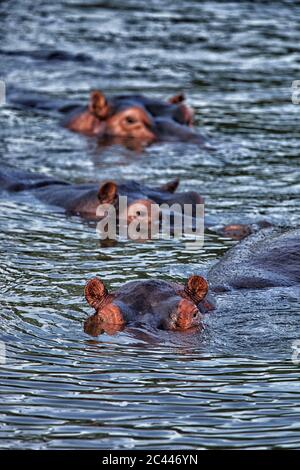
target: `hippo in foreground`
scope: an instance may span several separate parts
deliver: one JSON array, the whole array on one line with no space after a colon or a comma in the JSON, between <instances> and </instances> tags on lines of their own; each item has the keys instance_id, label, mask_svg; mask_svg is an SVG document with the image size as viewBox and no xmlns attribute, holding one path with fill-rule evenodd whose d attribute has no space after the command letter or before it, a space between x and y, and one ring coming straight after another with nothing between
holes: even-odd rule
<instances>
[{"instance_id":1,"label":"hippo in foreground","mask_svg":"<svg viewBox=\"0 0 300 470\"><path fill-rule=\"evenodd\" d=\"M85 289L85 295L88 302L97 312L85 321L84 331L92 336L96 336L104 332L113 334L123 329L126 325L144 323L153 327L162 329L183 331L195 328L202 329L203 314L214 309L214 304L208 291L217 293L234 289L258 289L300 286L300 228L283 233L271 229L265 229L250 236L230 249L220 261L210 270L207 282L202 276L191 275L185 285L156 280L127 282L115 292L109 293L100 279L94 278L87 283Z\"/></svg>"},{"instance_id":2,"label":"hippo in foreground","mask_svg":"<svg viewBox=\"0 0 300 470\"><path fill-rule=\"evenodd\" d=\"M115 291L109 293L103 282L97 276L88 281L85 287L85 297L90 306L95 309L95 314L87 319L84 325L84 331L92 336L96 336L103 332L113 334L121 330L127 325L137 325L145 323L152 327L165 330L182 331L192 329L202 329L203 313L213 309L214 305L209 298L207 281L201 276L194 275L189 277L185 285L159 280L132 281L126 283Z\"/></svg>"},{"instance_id":3,"label":"hippo in foreground","mask_svg":"<svg viewBox=\"0 0 300 470\"><path fill-rule=\"evenodd\" d=\"M121 143L126 144L133 140L145 147L153 142L170 141L176 141L189 142L201 145L206 145L205 139L192 128L194 112L185 102L185 96L181 93L172 97L165 101L140 95L119 95L106 97L100 90L95 90L90 93L89 101L86 106L61 100L53 100L38 96L14 95L10 97L10 102L15 105L42 111L57 112L63 115L62 125L72 131L106 140L110 143Z\"/></svg>"},{"instance_id":4,"label":"hippo in foreground","mask_svg":"<svg viewBox=\"0 0 300 470\"><path fill-rule=\"evenodd\" d=\"M285 232L280 232L277 230L268 228L260 231L248 237L230 249L214 267L210 270L208 278L210 285L214 291L227 291L233 289L257 289L300 285L300 229L295 229Z\"/></svg>"}]
</instances>

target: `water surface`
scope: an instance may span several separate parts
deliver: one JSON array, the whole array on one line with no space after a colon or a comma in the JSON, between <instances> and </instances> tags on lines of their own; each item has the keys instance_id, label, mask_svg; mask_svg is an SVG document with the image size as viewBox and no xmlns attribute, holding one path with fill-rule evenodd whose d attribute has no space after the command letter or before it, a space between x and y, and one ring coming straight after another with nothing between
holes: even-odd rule
<instances>
[{"instance_id":1,"label":"water surface","mask_svg":"<svg viewBox=\"0 0 300 470\"><path fill-rule=\"evenodd\" d=\"M89 276L98 275L113 289L128 280L156 278L183 281L193 272L204 273L232 245L232 241L207 233L203 250L188 253L180 240L140 244L120 242L110 247L101 246L94 229L76 217L67 217L28 196L0 193L0 297L1 307L0 338L7 346L7 360L0 372L0 448L32 449L85 448L145 449L248 448L300 448L299 366L291 362L292 342L300 338L300 294L295 288L219 295L217 310L206 318L206 330L200 334L180 334L132 329L114 336L102 335L94 339L83 333L82 324L91 312L83 297L83 287ZM136 0L50 2L25 0L0 3L0 77L10 87L43 92L51 96L85 101L90 88L99 88L108 93L143 93L164 98L184 89L196 111L196 125L218 148L213 153L192 145L175 144L155 145L140 153L119 147L101 148L94 141L59 128L56 117L7 107L0 108L0 156L2 164L38 171L75 182L107 178L134 178L153 185L180 176L182 189L195 189L206 197L206 211L221 221L266 219L288 227L299 225L299 109L291 100L291 82L300 78L300 6L290 2L200 2L189 0L178 2L150 0L142 5Z\"/></svg>"}]
</instances>

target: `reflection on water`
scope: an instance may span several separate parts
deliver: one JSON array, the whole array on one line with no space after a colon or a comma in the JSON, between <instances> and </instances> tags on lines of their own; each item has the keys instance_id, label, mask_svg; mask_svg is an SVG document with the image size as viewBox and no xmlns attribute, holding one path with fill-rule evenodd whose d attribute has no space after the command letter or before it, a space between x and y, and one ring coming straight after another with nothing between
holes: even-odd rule
<instances>
[{"instance_id":1,"label":"reflection on water","mask_svg":"<svg viewBox=\"0 0 300 470\"><path fill-rule=\"evenodd\" d=\"M1 409L0 428L1 448L196 448L299 447L299 366L291 362L292 342L300 337L299 290L285 289L218 295L218 309L207 316L204 332L184 334L131 328L112 336L104 334L94 339L83 332L83 322L91 312L82 295L86 279L99 274L113 289L128 280L157 278L182 281L192 272L205 272L233 243L215 234L207 234L204 249L196 253L185 251L183 243L171 241L137 244L130 242L101 246L93 227L77 219L52 210L25 194L12 196L4 193L0 195L1 212L0 293L1 308L0 339L7 344L7 363L1 367ZM7 107L0 109L1 162L21 168L44 172L73 181L109 178L130 178L156 185L176 177L181 178L181 189L196 189L206 197L206 212L220 222L264 218L291 226L298 224L299 172L299 108L291 102L291 81L299 78L299 29L300 7L288 2L274 5L249 2L221 3L186 0L179 3L150 1L142 9L138 0L46 2L25 0L1 5L0 42L1 77L11 86L41 91L57 97L85 100L91 88L100 88L109 93L147 93L154 96L167 97L184 88L196 110L196 124L203 133L209 136L218 150L209 152L194 145L176 144L154 145L142 151L116 145L109 147L59 128L56 117Z\"/></svg>"}]
</instances>

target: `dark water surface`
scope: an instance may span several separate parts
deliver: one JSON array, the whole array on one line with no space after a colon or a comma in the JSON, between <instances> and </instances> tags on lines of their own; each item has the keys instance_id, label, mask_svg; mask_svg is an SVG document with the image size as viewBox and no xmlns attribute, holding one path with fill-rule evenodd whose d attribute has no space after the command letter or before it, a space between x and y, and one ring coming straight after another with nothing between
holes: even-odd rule
<instances>
[{"instance_id":1,"label":"dark water surface","mask_svg":"<svg viewBox=\"0 0 300 470\"><path fill-rule=\"evenodd\" d=\"M99 275L113 288L127 280L151 278L184 280L191 272L204 272L232 245L231 241L207 233L204 249L193 253L186 251L181 241L150 242L145 244L119 243L110 247L102 247L93 228L76 217L68 218L26 195L13 196L3 193L0 197L0 303L1 307L0 338L6 344L7 359L0 372L0 448L155 448L159 449L194 448L300 448L300 405L299 366L291 361L293 340L300 340L300 293L295 288L218 295L218 309L207 318L205 331L200 334L155 333L147 330L129 330L114 336L103 335L94 339L84 334L81 324L91 311L83 298L83 285L90 276ZM46 92L49 96L85 100L91 87L111 93L139 92L164 98L184 89L196 110L196 125L216 143L217 152L209 152L192 145L175 144L155 145L140 153L119 147L99 148L94 141L59 128L56 116L43 116L32 111L20 111L7 106L0 109L0 155L2 163L37 171L74 181L121 177L133 178L153 184L180 176L182 189L196 189L206 197L206 211L222 221L265 218L289 227L299 225L299 149L300 107L291 103L291 82L300 78L300 6L290 2L239 2L227 3L183 1L74 1L54 2L21 0L0 3L0 76L9 87Z\"/></svg>"}]
</instances>

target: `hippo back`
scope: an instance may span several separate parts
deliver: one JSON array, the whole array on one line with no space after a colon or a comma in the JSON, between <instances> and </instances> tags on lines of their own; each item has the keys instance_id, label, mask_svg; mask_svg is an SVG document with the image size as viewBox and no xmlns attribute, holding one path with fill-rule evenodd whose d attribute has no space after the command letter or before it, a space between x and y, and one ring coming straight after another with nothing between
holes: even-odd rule
<instances>
[{"instance_id":1,"label":"hippo back","mask_svg":"<svg viewBox=\"0 0 300 470\"><path fill-rule=\"evenodd\" d=\"M52 185L68 185L68 183L43 174L26 171L8 167L0 167L0 190L15 191L19 191L30 190L47 186Z\"/></svg>"},{"instance_id":2,"label":"hippo back","mask_svg":"<svg viewBox=\"0 0 300 470\"><path fill-rule=\"evenodd\" d=\"M224 291L232 289L240 289L245 288L254 289L274 287L300 285L300 229L291 230L283 233L269 229L265 229L247 238L230 249L225 255L211 270L209 276L209 280L211 288L216 291Z\"/></svg>"}]
</instances>

